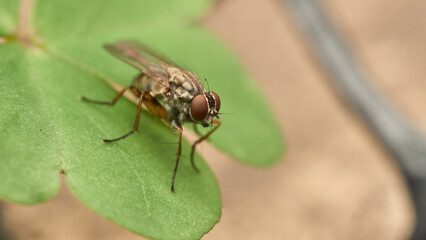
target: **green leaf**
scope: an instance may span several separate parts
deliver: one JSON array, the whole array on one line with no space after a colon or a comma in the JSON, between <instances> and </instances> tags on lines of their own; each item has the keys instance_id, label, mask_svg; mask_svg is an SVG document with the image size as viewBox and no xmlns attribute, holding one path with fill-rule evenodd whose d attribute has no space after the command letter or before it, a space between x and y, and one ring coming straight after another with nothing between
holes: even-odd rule
<instances>
[{"instance_id":1,"label":"green leaf","mask_svg":"<svg viewBox=\"0 0 426 240\"><path fill-rule=\"evenodd\" d=\"M60 151L60 146L56 123L52 121L51 109L47 107L48 101L43 95L44 90L42 85L43 81L33 74L33 66L28 57L39 52L28 52L22 45L14 44L5 44L0 46L1 55L0 60L0 99L2 99L0 106L0 157L1 164L0 171L0 196L8 200L26 204L37 203L49 199L55 195L59 189L60 185L58 174L63 157Z\"/></svg>"},{"instance_id":2,"label":"green leaf","mask_svg":"<svg viewBox=\"0 0 426 240\"><path fill-rule=\"evenodd\" d=\"M48 200L57 193L60 183L58 176L59 171L65 172L67 183L74 195L90 208L114 222L136 233L156 239L197 239L210 230L221 216L221 200L217 182L212 172L200 157L196 154L196 162L202 173L196 175L187 158L182 158L175 181L176 194L169 192L177 145L177 137L170 128L144 111L138 132L119 142L101 145L100 139L118 137L132 128L137 106L126 100L121 100L113 107L90 104L79 100L80 95L99 100L111 100L116 94L105 82L105 78L124 86L129 84L137 71L102 50L102 44L123 39L136 39L160 50L183 66L193 71L202 79L207 78L212 89L220 95L222 104L221 112L233 114L221 115L222 125L210 138L214 145L243 162L260 166L266 166L279 160L283 150L283 141L278 127L259 91L233 55L207 31L189 25L205 11L210 1L171 0L155 1L99 1L40 1L34 2L33 27L41 41L41 48L25 47L17 43L0 44L0 98L2 102L0 106L0 196L10 201L31 204ZM0 33L10 34L16 31L16 14L7 11L17 11L17 4L7 4L0 0L0 12L8 13L0 16ZM190 146L185 140L182 147L183 155L189 156Z\"/></svg>"},{"instance_id":3,"label":"green leaf","mask_svg":"<svg viewBox=\"0 0 426 240\"><path fill-rule=\"evenodd\" d=\"M220 217L221 205L218 187L213 174L203 161L198 163L203 174L195 174L188 161L182 160L176 180L176 193L172 194L169 190L176 149L176 136L162 123L145 113L142 117L140 131L125 140L112 144L101 144L100 138L119 136L131 129L136 107L128 101L121 101L113 108L85 103L78 100L79 95L86 90L90 96L99 99L110 99L115 93L106 86L102 86L94 76L37 50L31 50L16 56L16 52L22 52L22 47L15 44L8 44L1 47L2 52L11 53L6 55L1 73L2 80L6 85L0 93L0 97L5 100L1 107L1 134L2 140L1 152L2 165L0 177L0 195L9 200L25 203L33 203L46 200L55 194L59 186L58 171L63 168L67 176L66 181L73 193L93 210L137 233L154 238L167 239L198 238L208 231ZM184 153L188 155L189 145L185 142L183 146ZM14 66L22 67L17 70Z\"/></svg>"},{"instance_id":4,"label":"green leaf","mask_svg":"<svg viewBox=\"0 0 426 240\"><path fill-rule=\"evenodd\" d=\"M206 11L207 7L211 4L211 0L162 0L150 1L146 0L104 1L105 0L78 1L72 0L50 1L38 1L34 15L35 27L42 37L66 41L71 39L75 43L84 41L87 39L108 35L116 37L122 37L121 32L124 31L141 32L141 28L148 26L159 25L186 25L196 20Z\"/></svg>"},{"instance_id":5,"label":"green leaf","mask_svg":"<svg viewBox=\"0 0 426 240\"><path fill-rule=\"evenodd\" d=\"M66 180L72 192L82 201L95 211L131 230L149 237L165 239L199 238L210 229L220 216L221 205L218 187L214 175L204 162L200 162L202 174L195 174L188 161L183 160L179 168L175 186L177 191L174 195L169 191L172 172L175 161L176 143L177 139L173 132L161 122L147 114L143 114L139 132L125 140L112 144L101 144L99 140L105 137L119 136L131 129L136 110L135 106L127 101L119 102L114 108L84 103L77 101L71 101L66 104L71 109L61 111L62 117L73 116L61 126L64 136L68 136L64 141L63 153L65 159L64 168L67 176ZM51 85L55 84L58 71L64 74L60 79L63 90L56 93L56 98L63 98L63 102L77 99L82 89L91 90L85 95L98 99L109 99L116 94L105 86L101 86L87 73L76 74L76 69L55 59L48 59L40 63L38 69L48 65L51 69L36 74L45 79L52 79ZM185 142L183 146L184 153L188 154L189 145ZM61 109L59 103L56 108Z\"/></svg>"}]
</instances>

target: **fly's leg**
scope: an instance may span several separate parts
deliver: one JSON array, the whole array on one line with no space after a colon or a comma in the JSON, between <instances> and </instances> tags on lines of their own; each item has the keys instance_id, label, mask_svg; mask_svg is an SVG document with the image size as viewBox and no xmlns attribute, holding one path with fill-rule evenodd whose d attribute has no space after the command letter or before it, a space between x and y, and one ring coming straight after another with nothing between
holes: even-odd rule
<instances>
[{"instance_id":1,"label":"fly's leg","mask_svg":"<svg viewBox=\"0 0 426 240\"><path fill-rule=\"evenodd\" d=\"M142 107L142 104L145 94L149 94L145 92L141 92L143 93L140 93L138 104L138 108L134 125L133 129L127 133L120 137L113 139L104 139L103 138L102 143L109 142L114 142L123 139L137 131L140 119L140 115Z\"/></svg>"},{"instance_id":2,"label":"fly's leg","mask_svg":"<svg viewBox=\"0 0 426 240\"><path fill-rule=\"evenodd\" d=\"M102 140L103 143L108 142L114 142L125 138L133 133L137 131L139 123L142 104L147 98L149 99L153 99L149 93L145 92L141 92L133 86L125 86L121 91L117 93L116 97L111 101L98 101L89 99L85 97L80 98L87 102L98 104L109 105L114 105L118 100L124 93L126 90L130 89L135 95L139 97L137 114L136 117L133 129L127 133L120 137L113 139L106 139Z\"/></svg>"},{"instance_id":3,"label":"fly's leg","mask_svg":"<svg viewBox=\"0 0 426 240\"><path fill-rule=\"evenodd\" d=\"M215 124L216 126L208 132L208 133L201 137L196 141L194 143L192 146L191 155L190 160L191 158L191 164L194 170L198 173L199 173L199 169L196 166L194 160L194 154L196 146L203 141L209 137L221 124L222 123L216 120L212 120L212 124Z\"/></svg>"},{"instance_id":4,"label":"fly's leg","mask_svg":"<svg viewBox=\"0 0 426 240\"><path fill-rule=\"evenodd\" d=\"M182 136L182 132L183 130L181 126L178 126L177 129L178 129L179 137L178 145L178 149L176 157L176 161L172 177L171 190L172 193L174 193L174 183L176 175L179 162L181 155L181 148Z\"/></svg>"},{"instance_id":5,"label":"fly's leg","mask_svg":"<svg viewBox=\"0 0 426 240\"><path fill-rule=\"evenodd\" d=\"M106 105L114 105L125 92L126 90L130 89L135 95L139 97L141 94L142 93L133 86L127 86L125 87L117 93L116 97L111 101L102 101L92 100L87 98L83 96L82 95L81 100L91 103Z\"/></svg>"},{"instance_id":6,"label":"fly's leg","mask_svg":"<svg viewBox=\"0 0 426 240\"><path fill-rule=\"evenodd\" d=\"M196 136L200 136L202 134L199 132L198 125L197 123L193 123L193 128L194 132L198 135Z\"/></svg>"}]
</instances>

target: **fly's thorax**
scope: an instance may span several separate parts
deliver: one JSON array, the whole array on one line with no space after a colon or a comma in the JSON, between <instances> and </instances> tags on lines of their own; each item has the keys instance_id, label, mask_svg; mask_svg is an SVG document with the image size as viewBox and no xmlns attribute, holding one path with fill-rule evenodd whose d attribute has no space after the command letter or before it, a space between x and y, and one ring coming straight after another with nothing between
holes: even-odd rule
<instances>
[{"instance_id":1,"label":"fly's thorax","mask_svg":"<svg viewBox=\"0 0 426 240\"><path fill-rule=\"evenodd\" d=\"M167 112L169 117L169 121L176 120L180 122L185 122L191 119L189 115L190 99L180 96L179 98L179 94L175 92L171 97L168 97L163 99L164 107Z\"/></svg>"},{"instance_id":2,"label":"fly's thorax","mask_svg":"<svg viewBox=\"0 0 426 240\"><path fill-rule=\"evenodd\" d=\"M169 88L169 92L163 100L165 109L169 114L170 119L177 119L181 122L184 122L188 120L191 120L189 114L189 109L191 101L195 96L203 92L203 87L199 80L193 73L174 67L167 68L169 76L168 82Z\"/></svg>"},{"instance_id":3,"label":"fly's thorax","mask_svg":"<svg viewBox=\"0 0 426 240\"><path fill-rule=\"evenodd\" d=\"M169 85L171 86L172 90L176 92L176 94L179 98L192 99L196 95L203 93L204 89L198 78L192 73L178 68L172 67L168 67L169 79Z\"/></svg>"}]
</instances>

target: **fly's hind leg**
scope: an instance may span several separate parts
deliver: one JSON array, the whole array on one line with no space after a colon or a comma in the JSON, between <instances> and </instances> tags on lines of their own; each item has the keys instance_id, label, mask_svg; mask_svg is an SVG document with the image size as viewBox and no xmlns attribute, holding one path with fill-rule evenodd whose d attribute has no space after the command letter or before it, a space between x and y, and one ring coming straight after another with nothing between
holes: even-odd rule
<instances>
[{"instance_id":1,"label":"fly's hind leg","mask_svg":"<svg viewBox=\"0 0 426 240\"><path fill-rule=\"evenodd\" d=\"M130 85L125 87L118 92L115 98L111 101L104 101L92 100L87 98L83 96L82 95L81 100L91 103L106 105L114 105L125 92L130 89L132 92L134 94L139 97L141 94L141 92L135 87Z\"/></svg>"},{"instance_id":2,"label":"fly's hind leg","mask_svg":"<svg viewBox=\"0 0 426 240\"><path fill-rule=\"evenodd\" d=\"M126 90L130 89L135 95L139 97L137 114L136 117L133 129L127 133L120 137L113 139L106 139L102 140L103 143L108 142L114 142L123 139L137 131L139 123L142 106L142 104L144 101L146 102L152 99L154 99L149 93L145 92L141 92L133 86L125 86L121 91L117 93L116 97L111 101L98 101L89 99L85 97L80 98L87 102L98 104L109 105L114 105L118 100L124 93Z\"/></svg>"},{"instance_id":3,"label":"fly's hind leg","mask_svg":"<svg viewBox=\"0 0 426 240\"><path fill-rule=\"evenodd\" d=\"M114 142L123 139L132 134L138 130L139 120L140 122L140 117L142 106L143 101L145 97L145 93L149 95L149 93L143 92L141 92L139 96L138 107L133 129L127 133L120 137L113 139L103 139L102 141L103 143L108 142Z\"/></svg>"}]
</instances>

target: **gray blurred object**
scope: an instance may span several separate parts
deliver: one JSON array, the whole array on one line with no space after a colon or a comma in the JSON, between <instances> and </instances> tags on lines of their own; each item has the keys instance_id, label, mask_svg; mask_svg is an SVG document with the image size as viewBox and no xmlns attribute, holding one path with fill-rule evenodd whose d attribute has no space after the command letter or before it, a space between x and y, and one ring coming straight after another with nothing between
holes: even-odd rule
<instances>
[{"instance_id":1,"label":"gray blurred object","mask_svg":"<svg viewBox=\"0 0 426 240\"><path fill-rule=\"evenodd\" d=\"M415 206L417 218L417 224L411 240L426 240L426 138L389 106L388 101L377 91L371 87L367 76L337 33L333 28L319 3L315 0L282 0L297 20L306 35L314 53L322 65L328 72L333 85L340 90L341 94L360 116L397 163L407 181Z\"/></svg>"},{"instance_id":2,"label":"gray blurred object","mask_svg":"<svg viewBox=\"0 0 426 240\"><path fill-rule=\"evenodd\" d=\"M0 240L13 240L16 238L12 236L11 232L8 231L10 230L6 228L3 223L4 221L3 217L5 216L2 213L3 207L1 201L0 203Z\"/></svg>"}]
</instances>

